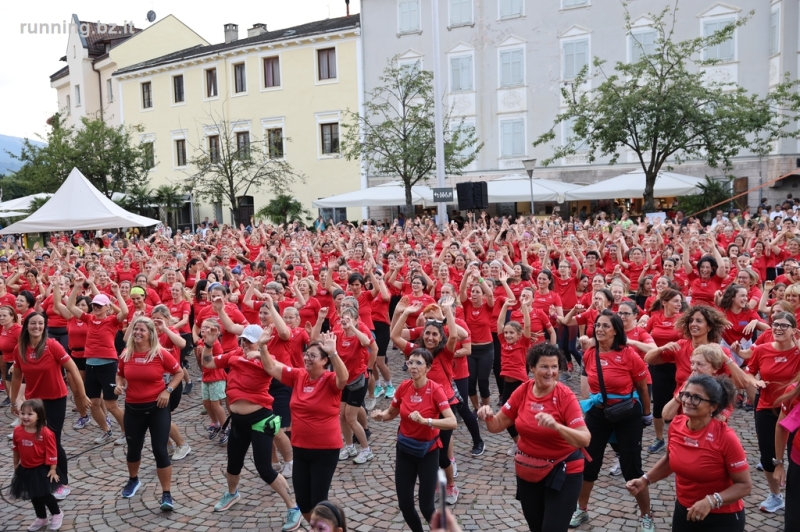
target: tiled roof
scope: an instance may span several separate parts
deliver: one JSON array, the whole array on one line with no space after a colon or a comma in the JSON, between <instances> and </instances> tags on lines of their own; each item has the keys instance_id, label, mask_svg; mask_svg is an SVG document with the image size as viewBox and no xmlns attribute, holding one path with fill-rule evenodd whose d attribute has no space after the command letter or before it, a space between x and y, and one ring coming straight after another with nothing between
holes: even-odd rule
<instances>
[{"instance_id":1,"label":"tiled roof","mask_svg":"<svg viewBox=\"0 0 800 532\"><path fill-rule=\"evenodd\" d=\"M109 24L104 24L106 31L102 33L98 30L98 23L92 22L80 21L81 27L86 23L89 27L89 31L86 37L90 57L102 55L106 52L105 43L111 43L118 44L118 42L126 40L142 30L131 26L113 26Z\"/></svg>"},{"instance_id":2,"label":"tiled roof","mask_svg":"<svg viewBox=\"0 0 800 532\"><path fill-rule=\"evenodd\" d=\"M360 16L356 14L348 17L342 17L312 22L288 28L268 32L252 37L242 39L231 42L205 46L195 46L120 69L113 74L119 74L137 71L160 65L213 54L224 51L274 41L279 41L326 33L353 28L360 26Z\"/></svg>"},{"instance_id":3,"label":"tiled roof","mask_svg":"<svg viewBox=\"0 0 800 532\"><path fill-rule=\"evenodd\" d=\"M57 80L68 75L69 73L69 66L65 66L50 76L50 81L52 82Z\"/></svg>"}]
</instances>

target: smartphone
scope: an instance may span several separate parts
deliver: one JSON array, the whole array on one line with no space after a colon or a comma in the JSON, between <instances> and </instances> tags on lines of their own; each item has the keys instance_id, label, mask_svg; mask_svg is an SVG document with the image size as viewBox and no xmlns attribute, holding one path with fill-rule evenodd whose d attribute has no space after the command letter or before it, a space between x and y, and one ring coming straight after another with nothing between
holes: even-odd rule
<instances>
[{"instance_id":1,"label":"smartphone","mask_svg":"<svg viewBox=\"0 0 800 532\"><path fill-rule=\"evenodd\" d=\"M446 500L446 490L447 480L443 470L439 468L438 473L437 485L439 492L439 501L440 505L439 509L440 521L438 528L447 531Z\"/></svg>"}]
</instances>

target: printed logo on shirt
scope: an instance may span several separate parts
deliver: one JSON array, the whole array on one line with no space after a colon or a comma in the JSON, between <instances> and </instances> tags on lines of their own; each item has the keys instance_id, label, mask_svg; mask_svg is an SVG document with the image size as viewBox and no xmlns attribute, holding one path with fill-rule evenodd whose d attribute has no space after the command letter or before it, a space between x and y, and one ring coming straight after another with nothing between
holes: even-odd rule
<instances>
[{"instance_id":1,"label":"printed logo on shirt","mask_svg":"<svg viewBox=\"0 0 800 532\"><path fill-rule=\"evenodd\" d=\"M602 359L600 360L601 366L608 366L608 361Z\"/></svg>"},{"instance_id":2,"label":"printed logo on shirt","mask_svg":"<svg viewBox=\"0 0 800 532\"><path fill-rule=\"evenodd\" d=\"M414 394L410 398L410 402L413 403L421 403L423 399L422 400L422 396Z\"/></svg>"},{"instance_id":3,"label":"printed logo on shirt","mask_svg":"<svg viewBox=\"0 0 800 532\"><path fill-rule=\"evenodd\" d=\"M139 358L134 358L134 362L138 364L142 364L146 363L146 358L144 357L137 357Z\"/></svg>"},{"instance_id":4,"label":"printed logo on shirt","mask_svg":"<svg viewBox=\"0 0 800 532\"><path fill-rule=\"evenodd\" d=\"M343 340L342 345L345 347L349 347L351 345L349 341L345 340Z\"/></svg>"},{"instance_id":5,"label":"printed logo on shirt","mask_svg":"<svg viewBox=\"0 0 800 532\"><path fill-rule=\"evenodd\" d=\"M739 326L745 326L750 322L746 321L740 321L738 322Z\"/></svg>"},{"instance_id":6,"label":"printed logo on shirt","mask_svg":"<svg viewBox=\"0 0 800 532\"><path fill-rule=\"evenodd\" d=\"M572 420L569 422L569 426L578 424L585 421L583 417L577 417Z\"/></svg>"},{"instance_id":7,"label":"printed logo on shirt","mask_svg":"<svg viewBox=\"0 0 800 532\"><path fill-rule=\"evenodd\" d=\"M314 391L315 387L316 386L306 386L303 388L303 392L306 393L311 393Z\"/></svg>"},{"instance_id":8,"label":"printed logo on shirt","mask_svg":"<svg viewBox=\"0 0 800 532\"><path fill-rule=\"evenodd\" d=\"M688 437L684 437L684 441L686 445L692 446L695 447L699 447L699 442L696 440Z\"/></svg>"},{"instance_id":9,"label":"printed logo on shirt","mask_svg":"<svg viewBox=\"0 0 800 532\"><path fill-rule=\"evenodd\" d=\"M33 447L34 446L34 442L30 440L22 440L21 442L23 446L29 447Z\"/></svg>"},{"instance_id":10,"label":"printed logo on shirt","mask_svg":"<svg viewBox=\"0 0 800 532\"><path fill-rule=\"evenodd\" d=\"M784 363L788 362L788 358L786 357L775 357L774 362L777 363Z\"/></svg>"},{"instance_id":11,"label":"printed logo on shirt","mask_svg":"<svg viewBox=\"0 0 800 532\"><path fill-rule=\"evenodd\" d=\"M744 460L730 464L730 468L739 468L744 466L747 465L747 461L745 460Z\"/></svg>"},{"instance_id":12,"label":"printed logo on shirt","mask_svg":"<svg viewBox=\"0 0 800 532\"><path fill-rule=\"evenodd\" d=\"M714 441L714 437L713 433L708 432L706 436L707 441L713 442Z\"/></svg>"},{"instance_id":13,"label":"printed logo on shirt","mask_svg":"<svg viewBox=\"0 0 800 532\"><path fill-rule=\"evenodd\" d=\"M543 404L534 402L531 402L530 407L531 410L537 412L544 411L545 408Z\"/></svg>"},{"instance_id":14,"label":"printed logo on shirt","mask_svg":"<svg viewBox=\"0 0 800 532\"><path fill-rule=\"evenodd\" d=\"M505 409L506 409L510 410L511 408L511 407L510 403L506 402L503 407Z\"/></svg>"},{"instance_id":15,"label":"printed logo on shirt","mask_svg":"<svg viewBox=\"0 0 800 532\"><path fill-rule=\"evenodd\" d=\"M620 356L616 356L615 359L616 362L622 362L622 357Z\"/></svg>"}]
</instances>

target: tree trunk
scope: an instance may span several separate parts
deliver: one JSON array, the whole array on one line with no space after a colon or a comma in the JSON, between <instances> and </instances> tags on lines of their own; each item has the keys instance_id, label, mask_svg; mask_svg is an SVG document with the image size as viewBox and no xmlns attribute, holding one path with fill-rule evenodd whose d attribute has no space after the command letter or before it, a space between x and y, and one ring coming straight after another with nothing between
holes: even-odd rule
<instances>
[{"instance_id":1,"label":"tree trunk","mask_svg":"<svg viewBox=\"0 0 800 532\"><path fill-rule=\"evenodd\" d=\"M655 183L658 173L656 172L645 172L646 180L646 184L643 195L644 204L643 205L643 214L655 212L655 206L653 192Z\"/></svg>"},{"instance_id":2,"label":"tree trunk","mask_svg":"<svg viewBox=\"0 0 800 532\"><path fill-rule=\"evenodd\" d=\"M412 185L406 183L405 188L405 193L406 205L410 210L412 206Z\"/></svg>"}]
</instances>

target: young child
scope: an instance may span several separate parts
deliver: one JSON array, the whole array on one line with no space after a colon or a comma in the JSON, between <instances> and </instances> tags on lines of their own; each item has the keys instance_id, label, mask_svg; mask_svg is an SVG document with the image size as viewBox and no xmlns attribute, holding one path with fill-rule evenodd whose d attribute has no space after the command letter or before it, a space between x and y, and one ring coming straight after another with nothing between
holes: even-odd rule
<instances>
[{"instance_id":1,"label":"young child","mask_svg":"<svg viewBox=\"0 0 800 532\"><path fill-rule=\"evenodd\" d=\"M347 532L348 528L346 523L345 510L336 504L328 501L321 501L312 511L309 522L310 523L312 532Z\"/></svg>"},{"instance_id":2,"label":"young child","mask_svg":"<svg viewBox=\"0 0 800 532\"><path fill-rule=\"evenodd\" d=\"M221 402L226 399L226 370L218 369L211 370L203 367L201 362L202 344L196 353L198 366L202 368L202 380L201 387L203 403L211 422L208 431L209 439L213 440L222 431L221 426L225 421L226 415ZM219 335L220 331L220 324L215 319L206 319L201 326L201 335L203 335L203 342L208 334ZM212 350L214 356L222 354L223 350L219 342L215 341ZM226 444L228 431L220 435L220 445Z\"/></svg>"},{"instance_id":3,"label":"young child","mask_svg":"<svg viewBox=\"0 0 800 532\"><path fill-rule=\"evenodd\" d=\"M57 454L55 434L46 425L46 415L43 403L40 399L32 399L24 402L20 410L20 425L14 429L12 444L15 473L12 480L10 491L11 495L18 499L31 500L37 517L27 530L33 532L40 530L50 524L50 530L59 530L63 520L63 515L52 492L59 479L57 472ZM46 509L51 512L52 518L48 522Z\"/></svg>"}]
</instances>

